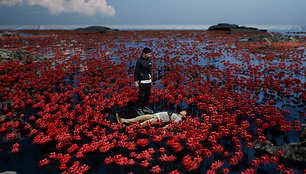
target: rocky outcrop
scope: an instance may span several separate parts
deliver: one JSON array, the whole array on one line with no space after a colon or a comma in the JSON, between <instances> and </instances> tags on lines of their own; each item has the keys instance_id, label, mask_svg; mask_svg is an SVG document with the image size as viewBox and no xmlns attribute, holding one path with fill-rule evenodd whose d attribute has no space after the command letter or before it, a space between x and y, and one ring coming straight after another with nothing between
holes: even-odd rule
<instances>
[{"instance_id":1,"label":"rocky outcrop","mask_svg":"<svg viewBox=\"0 0 306 174\"><path fill-rule=\"evenodd\" d=\"M101 26L89 26L91 27L79 28L75 29L75 31L87 32L91 32L104 33L108 32L119 31L118 29L112 29L107 27Z\"/></svg>"},{"instance_id":2,"label":"rocky outcrop","mask_svg":"<svg viewBox=\"0 0 306 174\"><path fill-rule=\"evenodd\" d=\"M209 27L208 30L213 31L230 31L247 32L267 32L267 30L261 30L256 28L250 27L240 26L236 24L220 23L221 24L214 25Z\"/></svg>"},{"instance_id":3,"label":"rocky outcrop","mask_svg":"<svg viewBox=\"0 0 306 174\"><path fill-rule=\"evenodd\" d=\"M22 50L15 50L17 51L13 50L5 49L0 49L0 59L3 60L11 60L9 59L18 60L25 59L31 56L31 54L26 51Z\"/></svg>"},{"instance_id":4,"label":"rocky outcrop","mask_svg":"<svg viewBox=\"0 0 306 174\"><path fill-rule=\"evenodd\" d=\"M248 41L253 42L266 42L270 43L275 42L299 42L299 40L292 36L288 36L280 33L266 33L266 34L258 36L251 38L248 39Z\"/></svg>"},{"instance_id":5,"label":"rocky outcrop","mask_svg":"<svg viewBox=\"0 0 306 174\"><path fill-rule=\"evenodd\" d=\"M296 163L297 162L306 164L306 142L292 143L287 145L279 146L274 146L271 141L266 140L265 142L257 142L259 141L254 142L254 148L257 150L259 150L269 154L273 154L278 150L282 150L283 153L281 157L285 160Z\"/></svg>"},{"instance_id":6,"label":"rocky outcrop","mask_svg":"<svg viewBox=\"0 0 306 174\"><path fill-rule=\"evenodd\" d=\"M47 58L36 56L38 55L33 55L27 51L22 49L17 50L1 49L0 50L0 63L1 61L16 60L20 60L22 64L23 63L30 63L34 61L35 62L40 62L46 59Z\"/></svg>"},{"instance_id":7,"label":"rocky outcrop","mask_svg":"<svg viewBox=\"0 0 306 174\"><path fill-rule=\"evenodd\" d=\"M0 37L8 37L15 36L19 36L19 34L17 33L5 31L4 32L0 32Z\"/></svg>"}]
</instances>

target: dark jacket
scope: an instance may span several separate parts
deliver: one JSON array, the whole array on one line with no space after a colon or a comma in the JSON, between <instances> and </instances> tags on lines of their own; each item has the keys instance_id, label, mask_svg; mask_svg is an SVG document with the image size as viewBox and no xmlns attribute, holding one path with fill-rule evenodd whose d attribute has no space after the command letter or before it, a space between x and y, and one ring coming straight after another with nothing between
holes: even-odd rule
<instances>
[{"instance_id":1,"label":"dark jacket","mask_svg":"<svg viewBox=\"0 0 306 174\"><path fill-rule=\"evenodd\" d=\"M152 79L152 63L150 59L148 58L146 59L141 56L137 61L136 64L134 74L134 81L147 80Z\"/></svg>"}]
</instances>

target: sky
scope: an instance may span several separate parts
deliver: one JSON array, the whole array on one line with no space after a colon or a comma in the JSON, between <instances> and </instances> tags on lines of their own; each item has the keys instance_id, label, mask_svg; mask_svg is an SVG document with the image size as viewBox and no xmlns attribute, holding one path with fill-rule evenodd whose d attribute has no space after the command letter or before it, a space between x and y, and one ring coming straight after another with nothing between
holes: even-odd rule
<instances>
[{"instance_id":1,"label":"sky","mask_svg":"<svg viewBox=\"0 0 306 174\"><path fill-rule=\"evenodd\" d=\"M153 25L157 24L178 25L198 25L224 23L259 25L299 25L306 26L306 0L0 0L0 25L92 25L96 24L103 25Z\"/></svg>"}]
</instances>

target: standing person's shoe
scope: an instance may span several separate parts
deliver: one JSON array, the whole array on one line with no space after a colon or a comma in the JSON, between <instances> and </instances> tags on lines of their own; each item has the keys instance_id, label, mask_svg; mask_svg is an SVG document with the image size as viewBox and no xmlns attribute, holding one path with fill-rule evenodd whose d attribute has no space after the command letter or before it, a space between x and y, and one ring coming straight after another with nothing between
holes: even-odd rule
<instances>
[{"instance_id":1,"label":"standing person's shoe","mask_svg":"<svg viewBox=\"0 0 306 174\"><path fill-rule=\"evenodd\" d=\"M144 107L143 110L144 113L147 114L154 114L154 112L150 109L148 107Z\"/></svg>"},{"instance_id":2,"label":"standing person's shoe","mask_svg":"<svg viewBox=\"0 0 306 174\"><path fill-rule=\"evenodd\" d=\"M144 113L143 109L139 109L138 108L137 113L139 116L144 115L146 114Z\"/></svg>"}]
</instances>

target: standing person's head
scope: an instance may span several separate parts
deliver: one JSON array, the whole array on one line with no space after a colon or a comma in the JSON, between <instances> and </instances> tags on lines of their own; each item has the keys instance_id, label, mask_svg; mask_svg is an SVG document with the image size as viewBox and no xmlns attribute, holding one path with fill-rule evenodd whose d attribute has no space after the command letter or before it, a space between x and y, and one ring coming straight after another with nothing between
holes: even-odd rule
<instances>
[{"instance_id":1,"label":"standing person's head","mask_svg":"<svg viewBox=\"0 0 306 174\"><path fill-rule=\"evenodd\" d=\"M148 58L152 55L151 54L152 50L151 49L146 47L147 48L144 48L141 55L142 57L147 59Z\"/></svg>"}]
</instances>

